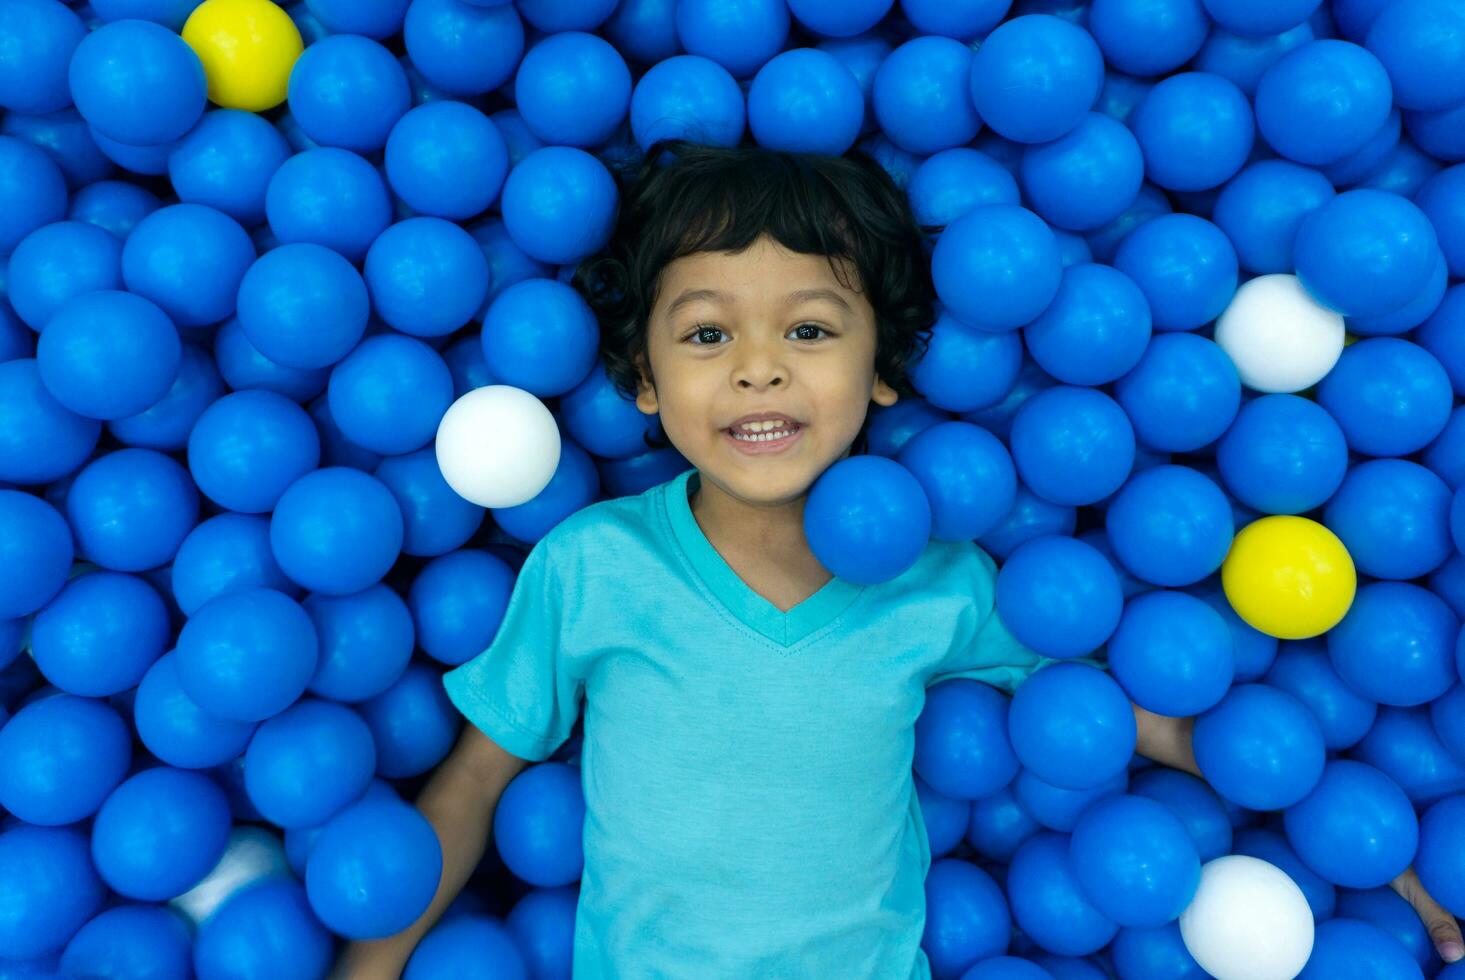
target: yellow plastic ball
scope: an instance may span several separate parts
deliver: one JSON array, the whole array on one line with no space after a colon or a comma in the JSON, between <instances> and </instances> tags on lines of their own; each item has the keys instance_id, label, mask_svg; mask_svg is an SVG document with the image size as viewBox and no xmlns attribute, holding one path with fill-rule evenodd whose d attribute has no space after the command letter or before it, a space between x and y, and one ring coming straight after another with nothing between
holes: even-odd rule
<instances>
[{"instance_id":1,"label":"yellow plastic ball","mask_svg":"<svg viewBox=\"0 0 1465 980\"><path fill-rule=\"evenodd\" d=\"M1324 525L1298 516L1268 516L1255 521L1236 535L1221 570L1223 589L1232 607L1244 621L1265 634L1284 639L1302 639L1322 634L1338 623L1349 610L1357 587L1354 563L1340 539Z\"/></svg>"},{"instance_id":2,"label":"yellow plastic ball","mask_svg":"<svg viewBox=\"0 0 1465 980\"><path fill-rule=\"evenodd\" d=\"M271 0L207 0L195 9L184 25L182 36L201 60L207 77L209 99L219 106L258 112L272 108L285 101L291 69L304 48L300 32L287 14Z\"/></svg>"}]
</instances>

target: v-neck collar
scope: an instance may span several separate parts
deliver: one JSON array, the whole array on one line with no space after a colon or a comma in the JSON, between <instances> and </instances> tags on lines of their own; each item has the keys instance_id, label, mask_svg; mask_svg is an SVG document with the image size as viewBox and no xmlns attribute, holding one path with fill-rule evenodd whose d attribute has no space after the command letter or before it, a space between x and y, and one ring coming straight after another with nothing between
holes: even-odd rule
<instances>
[{"instance_id":1,"label":"v-neck collar","mask_svg":"<svg viewBox=\"0 0 1465 980\"><path fill-rule=\"evenodd\" d=\"M664 485L665 508L677 542L697 573L719 602L744 625L779 645L792 646L838 617L865 587L834 576L816 592L785 613L740 578L711 544L692 513L688 493L690 480L697 470L691 467Z\"/></svg>"}]
</instances>

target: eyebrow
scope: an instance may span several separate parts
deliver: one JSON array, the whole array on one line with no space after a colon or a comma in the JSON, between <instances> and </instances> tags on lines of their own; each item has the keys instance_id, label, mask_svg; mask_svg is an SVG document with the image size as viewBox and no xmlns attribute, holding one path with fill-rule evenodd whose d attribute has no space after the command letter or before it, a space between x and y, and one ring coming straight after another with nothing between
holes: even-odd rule
<instances>
[{"instance_id":1,"label":"eyebrow","mask_svg":"<svg viewBox=\"0 0 1465 980\"><path fill-rule=\"evenodd\" d=\"M822 299L832 302L848 313L852 313L853 309L847 301L834 290L824 287L801 289L790 293L784 299L789 306L809 301ZM700 288L686 290L668 305L666 316L671 316L683 307L699 300L727 303L732 301L730 295L714 289Z\"/></svg>"}]
</instances>

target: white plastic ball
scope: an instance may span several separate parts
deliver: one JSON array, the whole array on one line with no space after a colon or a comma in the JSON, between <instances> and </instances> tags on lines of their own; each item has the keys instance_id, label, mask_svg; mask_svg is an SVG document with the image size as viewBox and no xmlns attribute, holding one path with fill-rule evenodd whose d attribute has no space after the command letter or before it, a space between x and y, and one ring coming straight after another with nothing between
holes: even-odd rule
<instances>
[{"instance_id":1,"label":"white plastic ball","mask_svg":"<svg viewBox=\"0 0 1465 980\"><path fill-rule=\"evenodd\" d=\"M1344 317L1316 302L1294 275L1277 273L1259 276L1241 285L1215 325L1214 340L1234 362L1243 385L1264 393L1293 393L1316 384L1330 371L1344 350Z\"/></svg>"},{"instance_id":2,"label":"white plastic ball","mask_svg":"<svg viewBox=\"0 0 1465 980\"><path fill-rule=\"evenodd\" d=\"M463 498L482 507L499 508L516 506L534 498L550 483L560 460L561 438L555 419L545 404L528 391L508 385L489 385L469 391L451 405L440 422L436 436L436 459L447 484Z\"/></svg>"},{"instance_id":3,"label":"white plastic ball","mask_svg":"<svg viewBox=\"0 0 1465 980\"><path fill-rule=\"evenodd\" d=\"M1193 899L1178 919L1183 942L1199 966L1218 980L1291 980L1303 969L1313 949L1314 921L1308 902L1298 885L1280 869L1265 861L1245 855L1228 855L1211 860L1202 867L1201 878Z\"/></svg>"}]
</instances>

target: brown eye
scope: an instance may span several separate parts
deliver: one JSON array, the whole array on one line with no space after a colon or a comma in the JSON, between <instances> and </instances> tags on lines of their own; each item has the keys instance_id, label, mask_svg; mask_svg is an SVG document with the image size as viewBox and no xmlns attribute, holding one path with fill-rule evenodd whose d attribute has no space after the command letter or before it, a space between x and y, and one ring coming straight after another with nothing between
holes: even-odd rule
<instances>
[{"instance_id":1,"label":"brown eye","mask_svg":"<svg viewBox=\"0 0 1465 980\"><path fill-rule=\"evenodd\" d=\"M828 330L817 324L808 323L802 324L793 329L797 331L814 331L816 335L802 335L797 338L801 340L814 340L821 339L817 336L817 332L827 334Z\"/></svg>"},{"instance_id":2,"label":"brown eye","mask_svg":"<svg viewBox=\"0 0 1465 980\"><path fill-rule=\"evenodd\" d=\"M704 343L702 339L710 335L719 335L723 333L721 328L708 324L700 324L696 328L686 339L691 340L699 338L694 341L695 345L700 345L705 346L712 345L716 345L714 341Z\"/></svg>"}]
</instances>

